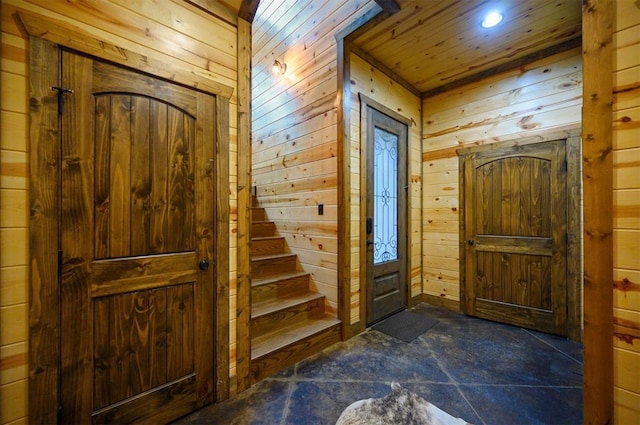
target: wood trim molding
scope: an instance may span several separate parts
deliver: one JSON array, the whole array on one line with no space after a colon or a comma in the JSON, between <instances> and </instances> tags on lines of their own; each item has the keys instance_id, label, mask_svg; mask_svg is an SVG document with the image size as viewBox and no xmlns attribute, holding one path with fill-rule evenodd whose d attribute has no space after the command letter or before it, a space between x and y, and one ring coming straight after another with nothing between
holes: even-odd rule
<instances>
[{"instance_id":1,"label":"wood trim molding","mask_svg":"<svg viewBox=\"0 0 640 425\"><path fill-rule=\"evenodd\" d=\"M544 132L521 139L512 139L494 143L496 147L500 146L503 147L515 144L535 143L564 138L579 136L580 131L572 128L564 131L544 133ZM440 159L456 157L459 153L464 153L464 149L473 149L483 145L479 145L478 142L472 142L467 144L457 146L453 146L422 153L422 161L425 162ZM499 144L503 142L503 146Z\"/></svg>"},{"instance_id":2,"label":"wood trim molding","mask_svg":"<svg viewBox=\"0 0 640 425\"><path fill-rule=\"evenodd\" d=\"M431 305L444 308L456 312L461 312L460 303L461 302L448 298L441 297L430 294L422 294L422 301Z\"/></svg>"},{"instance_id":3,"label":"wood trim molding","mask_svg":"<svg viewBox=\"0 0 640 425\"><path fill-rule=\"evenodd\" d=\"M582 282L581 222L582 218L581 203L580 144L581 128L576 128L562 132L549 132L526 138L499 142L490 145L474 146L456 150L459 157L459 190L460 220L459 224L460 242L459 252L460 276L460 310L464 313L466 308L465 297L466 263L465 259L466 253L464 239L466 206L464 184L465 180L464 167L464 162L467 156L480 151L499 149L561 140L565 141L566 152L565 157L567 169L567 263L566 267L567 271L566 279L567 287L567 335L569 339L580 341L582 336L582 313L583 309L582 292L583 280Z\"/></svg>"},{"instance_id":4,"label":"wood trim molding","mask_svg":"<svg viewBox=\"0 0 640 425\"><path fill-rule=\"evenodd\" d=\"M237 394L250 387L250 371L251 349L250 326L251 300L251 264L250 260L251 244L252 168L251 123L251 23L240 19L238 24L238 171L237 194L238 198L237 253L237 271L236 344L236 360Z\"/></svg>"},{"instance_id":5,"label":"wood trim molding","mask_svg":"<svg viewBox=\"0 0 640 425\"><path fill-rule=\"evenodd\" d=\"M233 10L222 3L216 0L182 0L204 11L209 14L225 21L235 26L237 25L237 16Z\"/></svg>"},{"instance_id":6,"label":"wood trim molding","mask_svg":"<svg viewBox=\"0 0 640 425\"><path fill-rule=\"evenodd\" d=\"M352 336L351 323L351 240L351 204L350 199L351 193L350 152L350 130L351 126L350 113L351 96L350 85L350 51L349 44L341 37L337 42L337 79L338 83L337 134L337 144L339 148L337 152L338 174L338 317L342 322L341 336L344 341Z\"/></svg>"},{"instance_id":7,"label":"wood trim molding","mask_svg":"<svg viewBox=\"0 0 640 425\"><path fill-rule=\"evenodd\" d=\"M60 343L58 239L60 206L58 198L59 186L58 172L59 154L59 125L55 95L49 87L59 84L59 45L66 45L65 40L77 48L77 34L60 32L66 30L47 18L29 14L20 14L21 19L31 36L29 40L29 69L32 105L30 118L30 233L30 277L29 388L28 408L30 423L56 423L58 418L60 374ZM230 92L208 84L216 98L215 131L216 153L214 167L216 176L215 236L215 291L216 315L214 327L217 360L215 374L216 400L221 401L229 397L229 144L229 112ZM111 61L113 56L104 45L100 51L93 50L92 55ZM159 78L166 77L166 70L158 67ZM141 71L149 73L155 70L143 65ZM127 66L133 65L122 59L115 62ZM206 92L200 84L189 85ZM47 75L56 76L47 82ZM170 80L180 82L175 78Z\"/></svg>"},{"instance_id":8,"label":"wood trim molding","mask_svg":"<svg viewBox=\"0 0 640 425\"><path fill-rule=\"evenodd\" d=\"M175 67L170 60L162 60L160 52L158 58L154 58L131 51L119 46L114 45L69 23L29 12L22 11L17 15L28 35L46 40L62 46L124 66L218 96L230 99L234 91L233 87L226 86L205 75L207 71L203 70L198 73Z\"/></svg>"},{"instance_id":9,"label":"wood trim molding","mask_svg":"<svg viewBox=\"0 0 640 425\"><path fill-rule=\"evenodd\" d=\"M392 109L387 107L371 98L360 92L358 92L358 96L360 101L362 105L371 107L401 123L410 128L413 124L412 120L400 114Z\"/></svg>"},{"instance_id":10,"label":"wood trim molding","mask_svg":"<svg viewBox=\"0 0 640 425\"><path fill-rule=\"evenodd\" d=\"M353 45L351 47L353 53L360 57L367 62L372 65L415 96L422 99L422 93L412 85L388 67L371 55L358 47L359 46Z\"/></svg>"},{"instance_id":11,"label":"wood trim molding","mask_svg":"<svg viewBox=\"0 0 640 425\"><path fill-rule=\"evenodd\" d=\"M421 94L423 99L473 83L509 70L518 68L541 59L579 47L581 44L581 37L579 36L562 43L532 53L523 57L500 65L452 82L437 87L426 91Z\"/></svg>"},{"instance_id":12,"label":"wood trim molding","mask_svg":"<svg viewBox=\"0 0 640 425\"><path fill-rule=\"evenodd\" d=\"M28 417L31 423L44 424L57 423L60 392L60 321L58 248L59 222L59 190L58 165L61 159L59 149L59 126L56 96L50 88L58 84L60 56L58 47L39 38L31 37L29 41L30 85L30 179L30 221L29 236L30 240L29 353Z\"/></svg>"},{"instance_id":13,"label":"wood trim molding","mask_svg":"<svg viewBox=\"0 0 640 425\"><path fill-rule=\"evenodd\" d=\"M252 23L255 17L257 10L259 6L260 0L243 0L238 13L238 17L239 19L247 21L248 23Z\"/></svg>"},{"instance_id":14,"label":"wood trim molding","mask_svg":"<svg viewBox=\"0 0 640 425\"><path fill-rule=\"evenodd\" d=\"M487 149L494 150L517 146L521 146L538 143L559 140L565 140L574 137L579 137L581 132L580 128L576 128L562 132L542 132L537 135L529 137L517 139L513 139L495 143L488 145L474 146L463 148L457 150L458 155L465 155L480 151L486 151Z\"/></svg>"},{"instance_id":15,"label":"wood trim molding","mask_svg":"<svg viewBox=\"0 0 640 425\"><path fill-rule=\"evenodd\" d=\"M584 260L584 335L583 339L584 355L584 419L586 424L602 424L613 423L613 222L613 165L612 150L613 58L613 32L615 20L613 0L590 0L583 2L583 112L582 116L583 134Z\"/></svg>"},{"instance_id":16,"label":"wood trim molding","mask_svg":"<svg viewBox=\"0 0 640 425\"><path fill-rule=\"evenodd\" d=\"M375 0L376 3L386 12L390 14L396 13L397 12L401 9L399 4L394 0Z\"/></svg>"},{"instance_id":17,"label":"wood trim molding","mask_svg":"<svg viewBox=\"0 0 640 425\"><path fill-rule=\"evenodd\" d=\"M582 318L583 307L582 291L583 287L582 266L582 213L581 198L582 194L581 153L581 139L579 135L567 137L566 148L567 174L567 286L568 295L567 334L569 339L576 341L582 341Z\"/></svg>"},{"instance_id":18,"label":"wood trim molding","mask_svg":"<svg viewBox=\"0 0 640 425\"><path fill-rule=\"evenodd\" d=\"M216 137L215 144L214 169L215 181L215 239L214 243L215 273L215 303L214 346L216 358L215 365L215 393L216 401L226 400L229 396L229 343L230 339L229 330L229 260L230 256L229 249L229 209L229 137L230 119L229 114L230 104L229 99L216 95L215 128Z\"/></svg>"},{"instance_id":19,"label":"wood trim molding","mask_svg":"<svg viewBox=\"0 0 640 425\"><path fill-rule=\"evenodd\" d=\"M367 198L369 183L367 177L367 166L369 154L367 145L368 131L368 125L371 115L370 108L379 112L406 126L406 150L404 155L398 154L398 161L405 161L405 172L409 165L408 151L410 150L409 130L412 125L412 120L406 117L359 92L361 124L359 137L361 141L360 152L360 207L359 226L360 244L359 248L360 254L359 270L361 270L359 283L360 287L360 319L366 328L368 320L367 312L368 304L368 286L370 279L368 273L363 273L367 268L366 224L367 214ZM407 210L405 211L406 229L405 263L407 284L405 297L407 306L412 306L413 299L411 294L412 288L410 274L412 269L411 258L411 239L412 229L410 197L408 191L406 198L406 204ZM406 177L406 189L411 185L409 173Z\"/></svg>"}]
</instances>

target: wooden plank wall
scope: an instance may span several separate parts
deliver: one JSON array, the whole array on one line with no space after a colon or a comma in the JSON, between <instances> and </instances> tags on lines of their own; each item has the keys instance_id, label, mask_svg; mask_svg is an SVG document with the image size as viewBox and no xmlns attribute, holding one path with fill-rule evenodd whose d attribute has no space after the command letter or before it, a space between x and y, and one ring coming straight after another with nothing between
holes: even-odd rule
<instances>
[{"instance_id":1,"label":"wooden plank wall","mask_svg":"<svg viewBox=\"0 0 640 425\"><path fill-rule=\"evenodd\" d=\"M237 76L237 29L235 23L217 18L181 0L156 2L141 0L84 1L75 3L44 0L2 0L1 66L1 146L0 199L2 211L0 226L0 423L27 423L27 389L28 367L27 361L28 321L28 222L29 212L27 190L29 186L28 159L28 115L27 42L17 26L14 15L18 11L24 11L73 26L121 48L138 53L158 63L166 63L236 89ZM231 375L235 375L235 300L237 200L236 192L237 146L237 100L234 90L229 115L231 129L230 140L230 180L231 214L229 222L230 246L230 311L232 343L230 347Z\"/></svg>"},{"instance_id":2,"label":"wooden plank wall","mask_svg":"<svg viewBox=\"0 0 640 425\"><path fill-rule=\"evenodd\" d=\"M422 166L421 153L421 99L403 87L367 61L352 53L351 58L350 90L351 100L350 122L351 182L351 244L350 251L352 268L351 279L351 323L356 323L361 320L360 315L361 302L366 302L366 298L360 288L361 271L360 264L360 196L361 128L360 124L361 104L357 95L361 93L410 120L413 124L409 129L408 169L410 222L407 228L410 240L409 263L409 272L412 298L422 294L421 234L422 230L421 219L421 170Z\"/></svg>"},{"instance_id":3,"label":"wooden plank wall","mask_svg":"<svg viewBox=\"0 0 640 425\"><path fill-rule=\"evenodd\" d=\"M461 147L488 144L531 136L550 131L556 132L579 127L581 120L582 86L581 49L574 49L541 60L515 70L502 73L485 79L423 100L422 168L423 192L422 214L423 236L423 291L429 301L441 303L456 308L460 299L459 276L458 159L455 150Z\"/></svg>"},{"instance_id":4,"label":"wooden plank wall","mask_svg":"<svg viewBox=\"0 0 640 425\"><path fill-rule=\"evenodd\" d=\"M614 309L613 313L614 327L614 422L619 424L640 423L640 124L640 7L637 2L621 0L614 2L616 19L613 39L614 55L613 92L614 96L613 113L613 177L614 277Z\"/></svg>"},{"instance_id":5,"label":"wooden plank wall","mask_svg":"<svg viewBox=\"0 0 640 425\"><path fill-rule=\"evenodd\" d=\"M313 288L327 296L329 311L337 311L338 219L337 107L339 98L337 91L337 48L335 35L376 5L374 1L346 2L342 0L331 0L323 2L303 2L292 0L262 0L253 24L252 103L252 121L253 183L256 187L259 204L265 208L268 219L275 222L279 234L283 235L290 250L298 255L300 268L311 273ZM287 72L281 76L274 75L271 70L274 59L287 64ZM324 204L324 215L318 215L318 204Z\"/></svg>"}]
</instances>

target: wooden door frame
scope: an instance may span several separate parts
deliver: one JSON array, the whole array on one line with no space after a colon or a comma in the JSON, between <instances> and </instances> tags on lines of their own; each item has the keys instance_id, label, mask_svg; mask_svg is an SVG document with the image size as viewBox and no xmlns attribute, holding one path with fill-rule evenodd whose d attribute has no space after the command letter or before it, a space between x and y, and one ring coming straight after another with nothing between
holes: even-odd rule
<instances>
[{"instance_id":1,"label":"wooden door frame","mask_svg":"<svg viewBox=\"0 0 640 425\"><path fill-rule=\"evenodd\" d=\"M569 338L578 341L582 341L582 280L581 223L582 215L580 207L581 184L580 163L580 128L559 133L551 132L531 137L500 142L485 146L464 148L457 151L459 159L459 234L460 304L464 306L466 278L466 257L465 220L466 216L465 191L465 171L464 162L470 154L483 150L491 150L536 144L561 140L565 141L566 150L567 218L567 262L567 330Z\"/></svg>"},{"instance_id":2,"label":"wooden door frame","mask_svg":"<svg viewBox=\"0 0 640 425\"><path fill-rule=\"evenodd\" d=\"M61 28L59 22L28 14L21 14L20 19L29 36L30 120L30 214L29 345L29 378L28 413L31 423L57 423L61 380L60 355L59 246L60 229L58 219L60 213L58 168L61 160L59 149L60 125L57 108L57 97L50 87L60 85L60 46L69 47L79 52L131 68L130 59L141 56L133 52L117 57L108 42L103 41L103 50L97 51L94 44L96 40L72 28ZM214 265L215 308L213 328L216 358L214 362L215 396L217 401L228 399L229 391L229 146L229 103L233 88L175 69L171 65L147 60L135 63L150 65L142 69L131 69L210 94L215 97L215 152L214 165L216 196L214 215ZM175 78L167 80L167 72Z\"/></svg>"},{"instance_id":3,"label":"wooden door frame","mask_svg":"<svg viewBox=\"0 0 640 425\"><path fill-rule=\"evenodd\" d=\"M358 93L360 104L361 123L360 128L360 186L359 199L360 211L359 222L360 262L359 267L361 271L366 269L367 265L366 224L367 215L366 200L369 183L366 175L368 148L366 144L368 134L367 124L370 107L383 114L399 122L407 127L406 165L405 169L407 186L409 182L408 170L409 166L409 130L412 121L397 112L368 97L362 93ZM407 305L409 305L411 298L410 265L410 243L411 227L409 197L407 192L405 217L406 222L405 263L406 291L405 295ZM366 327L368 302L368 273L360 272L360 316L363 328Z\"/></svg>"}]
</instances>

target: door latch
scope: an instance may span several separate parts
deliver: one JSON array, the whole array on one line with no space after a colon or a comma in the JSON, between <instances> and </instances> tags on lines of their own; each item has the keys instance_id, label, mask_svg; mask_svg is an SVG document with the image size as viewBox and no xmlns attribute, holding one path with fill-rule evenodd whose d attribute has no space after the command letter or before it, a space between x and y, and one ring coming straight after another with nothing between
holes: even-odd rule
<instances>
[{"instance_id":1,"label":"door latch","mask_svg":"<svg viewBox=\"0 0 640 425\"><path fill-rule=\"evenodd\" d=\"M67 93L73 93L72 89L65 88L57 86L53 86L52 85L51 90L57 92L58 102L58 113L60 116L63 112L64 100L64 94Z\"/></svg>"}]
</instances>

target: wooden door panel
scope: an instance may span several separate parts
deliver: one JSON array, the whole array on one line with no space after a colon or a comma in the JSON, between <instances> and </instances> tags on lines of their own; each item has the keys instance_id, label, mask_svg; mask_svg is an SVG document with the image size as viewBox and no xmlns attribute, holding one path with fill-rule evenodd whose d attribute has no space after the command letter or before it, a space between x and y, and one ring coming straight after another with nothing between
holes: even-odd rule
<instances>
[{"instance_id":1,"label":"wooden door panel","mask_svg":"<svg viewBox=\"0 0 640 425\"><path fill-rule=\"evenodd\" d=\"M477 252L477 270L475 295L477 299L506 303L542 309L551 311L552 307L550 295L551 291L550 285L551 259L547 256L540 256L490 252Z\"/></svg>"},{"instance_id":2,"label":"wooden door panel","mask_svg":"<svg viewBox=\"0 0 640 425\"><path fill-rule=\"evenodd\" d=\"M549 189L551 184L550 169L550 160L543 158L530 158L521 156L477 164L475 183L475 204L482 207L474 211L477 216L476 223L477 229L476 233L480 235L503 235L541 237L549 237L551 225L547 212L551 206ZM528 196L521 195L520 188L527 188Z\"/></svg>"},{"instance_id":3,"label":"wooden door panel","mask_svg":"<svg viewBox=\"0 0 640 425\"><path fill-rule=\"evenodd\" d=\"M62 169L62 298L62 417L64 422L167 422L213 400L213 304L213 267L197 267L201 260L213 261L213 212L214 98L210 96L84 57L64 52L63 57L63 77L65 86L74 88L74 96L67 104L63 120L62 155L67 159Z\"/></svg>"},{"instance_id":4,"label":"wooden door panel","mask_svg":"<svg viewBox=\"0 0 640 425\"><path fill-rule=\"evenodd\" d=\"M468 314L560 334L566 334L567 299L566 278L566 245L567 211L565 145L563 141L550 142L494 149L480 149L462 157L464 209L463 247L464 269L464 310Z\"/></svg>"},{"instance_id":5,"label":"wooden door panel","mask_svg":"<svg viewBox=\"0 0 640 425\"><path fill-rule=\"evenodd\" d=\"M407 196L406 192L407 184L406 166L407 162L407 126L391 117L366 105L366 162L366 168L362 174L368 177L363 185L367 193L365 206L368 224L365 236L367 240L366 251L367 324L371 324L407 307L408 293L407 270Z\"/></svg>"},{"instance_id":6,"label":"wooden door panel","mask_svg":"<svg viewBox=\"0 0 640 425\"><path fill-rule=\"evenodd\" d=\"M96 207L96 258L110 258L153 253L178 252L195 249L194 226L194 185L193 168L195 149L195 119L176 108L142 96L100 94L96 99L96 156L95 167Z\"/></svg>"}]
</instances>

